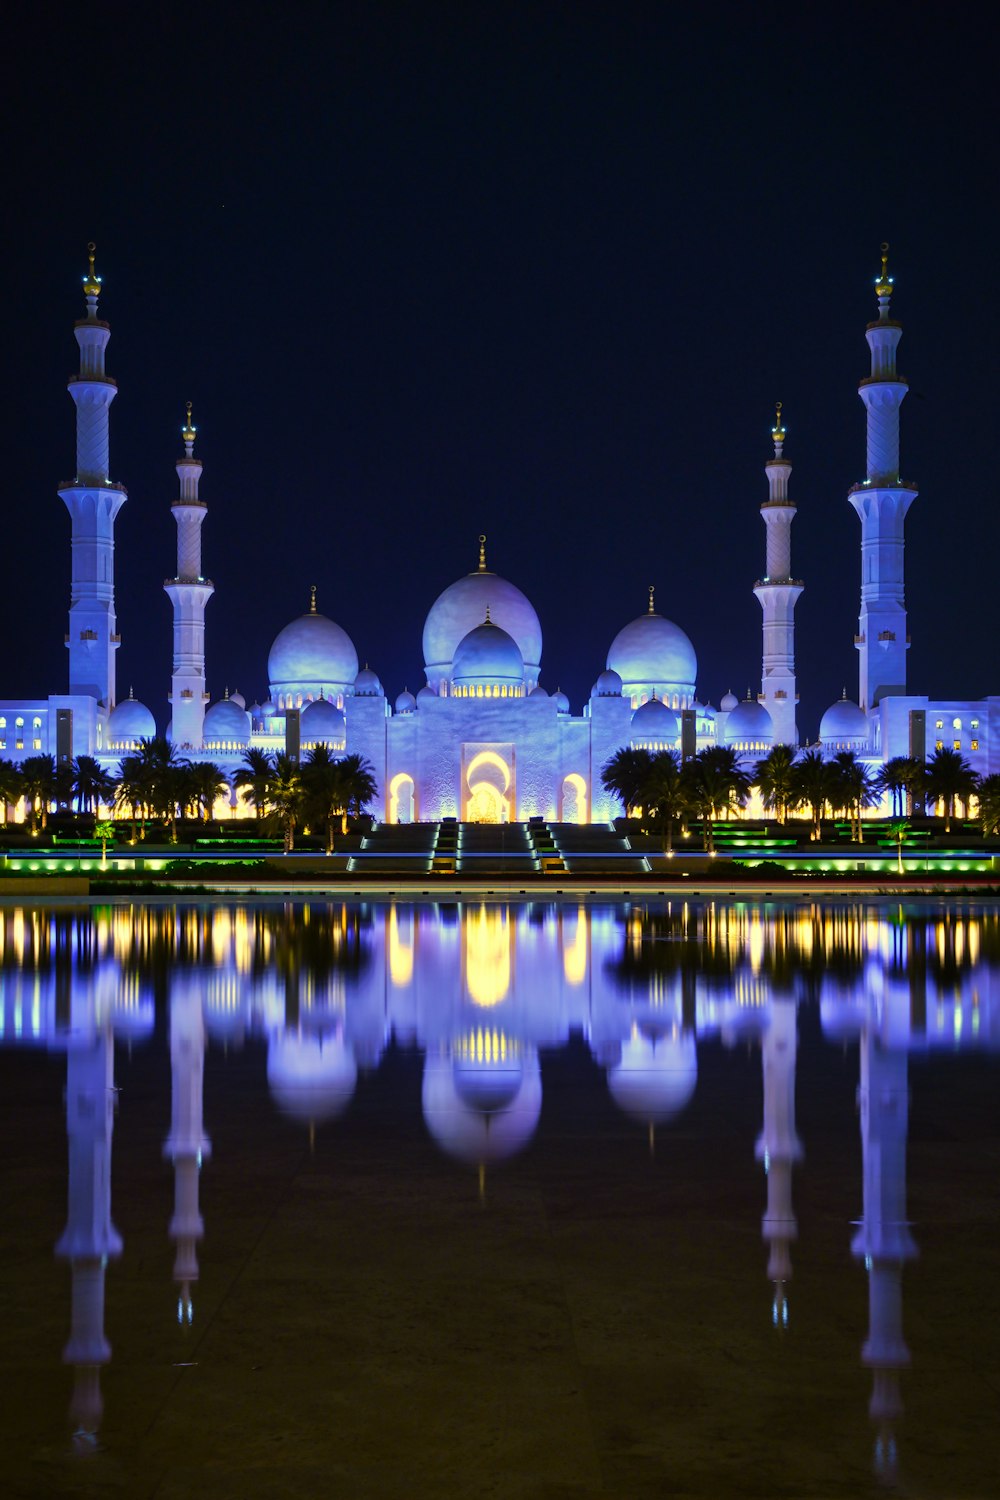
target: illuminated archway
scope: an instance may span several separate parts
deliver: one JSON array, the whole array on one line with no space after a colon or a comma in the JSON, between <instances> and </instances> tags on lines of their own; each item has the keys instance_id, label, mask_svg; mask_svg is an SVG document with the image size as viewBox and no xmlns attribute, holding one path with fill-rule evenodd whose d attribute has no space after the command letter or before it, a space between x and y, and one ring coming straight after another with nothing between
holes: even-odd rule
<instances>
[{"instance_id":1,"label":"illuminated archway","mask_svg":"<svg viewBox=\"0 0 1000 1500\"><path fill-rule=\"evenodd\" d=\"M468 821L492 823L509 821L511 813L508 792L511 786L511 770L502 757L494 750L483 750L475 755L466 769L466 784L467 790L465 815Z\"/></svg>"},{"instance_id":2,"label":"illuminated archway","mask_svg":"<svg viewBox=\"0 0 1000 1500\"><path fill-rule=\"evenodd\" d=\"M587 787L583 776L578 773L571 773L564 778L562 789L562 798L561 821L569 823L582 824L588 822Z\"/></svg>"},{"instance_id":3,"label":"illuminated archway","mask_svg":"<svg viewBox=\"0 0 1000 1500\"><path fill-rule=\"evenodd\" d=\"M413 778L407 773L400 772L390 782L390 803L389 822L393 824L406 824L416 821L416 796Z\"/></svg>"}]
</instances>

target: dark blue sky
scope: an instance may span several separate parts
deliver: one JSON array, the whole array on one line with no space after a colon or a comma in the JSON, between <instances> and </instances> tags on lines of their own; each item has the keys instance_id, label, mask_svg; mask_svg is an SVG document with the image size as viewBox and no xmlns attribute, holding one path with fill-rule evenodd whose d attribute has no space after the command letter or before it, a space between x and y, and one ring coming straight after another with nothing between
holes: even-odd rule
<instances>
[{"instance_id":1,"label":"dark blue sky","mask_svg":"<svg viewBox=\"0 0 1000 1500\"><path fill-rule=\"evenodd\" d=\"M843 684L856 697L860 526L845 496L864 473L864 412L858 397L880 240L889 239L909 396L903 408L903 470L921 489L906 526L911 689L936 695L1000 692L995 646L997 308L993 277L998 157L990 47L977 44L969 8L918 8L544 4L370 4L19 7L6 101L8 453L2 697L65 688L70 523L54 489L73 470L74 410L66 391L87 239L96 239L118 396L112 411L112 475L130 490L118 524L119 694L133 686L165 723L172 621L162 582L176 567L172 500L184 400L193 399L204 471L204 563L218 590L207 611L209 689L264 693L269 642L318 585L320 608L344 625L391 695L420 684L422 619L439 590L475 563L478 531L489 533L489 561L530 595L543 622L542 682L565 688L577 712L618 629L645 607L647 585L696 644L702 698L759 686L762 624L751 586L763 568L763 473L775 397L784 400L796 503L792 560L807 587L796 612L801 731L808 739Z\"/></svg>"}]
</instances>

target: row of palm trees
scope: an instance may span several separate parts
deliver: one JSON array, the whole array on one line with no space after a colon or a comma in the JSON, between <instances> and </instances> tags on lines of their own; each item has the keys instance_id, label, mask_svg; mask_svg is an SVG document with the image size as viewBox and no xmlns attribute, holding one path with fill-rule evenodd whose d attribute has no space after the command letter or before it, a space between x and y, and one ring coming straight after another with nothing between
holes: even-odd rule
<instances>
[{"instance_id":1,"label":"row of palm trees","mask_svg":"<svg viewBox=\"0 0 1000 1500\"><path fill-rule=\"evenodd\" d=\"M4 811L24 799L33 834L46 827L51 806L94 815L102 805L131 819L133 840L144 835L147 821L161 819L176 842L178 819L186 817L208 821L216 800L238 793L255 809L258 820L275 819L281 827L286 849L293 849L296 827L313 825L325 829L328 849L332 848L335 825L345 831L349 814L357 814L376 796L377 786L370 763L358 754L335 758L327 746L317 745L301 763L286 754L249 749L230 780L221 767L209 761L187 761L164 737L139 740L134 753L122 757L117 775L86 754L61 764L50 755L34 755L19 763L0 761L0 806Z\"/></svg>"},{"instance_id":2,"label":"row of palm trees","mask_svg":"<svg viewBox=\"0 0 1000 1500\"><path fill-rule=\"evenodd\" d=\"M850 817L853 838L862 841L862 811L877 805L888 794L894 816L931 805L944 807L946 832L950 831L957 801L966 806L975 795L983 835L1000 832L1000 774L980 778L957 751L941 747L927 762L907 757L894 757L873 773L853 752L845 751L828 760L816 749L797 756L792 748L779 744L751 770L745 769L732 747L713 746L682 763L675 750L657 752L631 747L620 749L602 769L602 786L620 800L627 815L639 808L664 829L668 851L672 846L674 827L693 818L704 824L707 848L714 849L713 822L746 806L752 787L757 786L764 806L784 824L790 813L806 810L811 818L813 838L819 839L822 820L827 811Z\"/></svg>"}]
</instances>

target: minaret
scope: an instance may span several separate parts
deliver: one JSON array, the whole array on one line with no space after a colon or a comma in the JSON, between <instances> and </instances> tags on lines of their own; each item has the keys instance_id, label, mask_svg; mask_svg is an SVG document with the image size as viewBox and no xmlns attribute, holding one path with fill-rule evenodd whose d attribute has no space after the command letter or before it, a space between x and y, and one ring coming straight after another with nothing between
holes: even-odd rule
<instances>
[{"instance_id":1,"label":"minaret","mask_svg":"<svg viewBox=\"0 0 1000 1500\"><path fill-rule=\"evenodd\" d=\"M170 1038L172 1095L171 1130L164 1147L164 1155L174 1163L175 1189L174 1212L169 1225L169 1236L176 1246L174 1279L178 1286L178 1322L193 1322L192 1284L198 1280L197 1244L205 1232L199 1205L199 1176L202 1163L211 1155L211 1146L203 1127L203 1080L205 1041L201 979L197 974L194 979L174 979L170 1003Z\"/></svg>"},{"instance_id":2,"label":"minaret","mask_svg":"<svg viewBox=\"0 0 1000 1500\"><path fill-rule=\"evenodd\" d=\"M766 528L766 568L764 576L753 589L763 611L763 640L762 685L759 701L767 708L774 726L774 742L797 746L795 669L794 664L794 608L804 586L791 577L790 548L790 528L797 509L787 496L791 464L783 455L785 434L779 401L776 405L776 424L772 430L774 456L765 467L769 488L769 499L760 507Z\"/></svg>"},{"instance_id":3,"label":"minaret","mask_svg":"<svg viewBox=\"0 0 1000 1500\"><path fill-rule=\"evenodd\" d=\"M906 693L906 652L909 646L904 598L904 520L917 491L899 479L899 409L908 385L896 372L896 350L901 334L900 325L888 318L893 282L887 271L888 245L883 243L881 272L875 283L879 310L878 319L868 325L866 337L871 353L871 375L860 382L859 392L867 411L867 479L852 488L849 499L862 523L861 567L862 571L860 619L856 645L859 652L859 701L862 708L871 710L883 697Z\"/></svg>"},{"instance_id":4,"label":"minaret","mask_svg":"<svg viewBox=\"0 0 1000 1500\"><path fill-rule=\"evenodd\" d=\"M197 749L202 748L204 714L208 696L205 687L205 606L214 591L213 584L202 576L201 531L207 508L198 495L202 464L192 455L196 433L191 418L192 405L188 401L186 421L182 431L185 454L176 464L181 493L171 508L177 524L177 577L165 582L164 587L173 607L173 667L170 700L172 707L172 740L179 747Z\"/></svg>"},{"instance_id":5,"label":"minaret","mask_svg":"<svg viewBox=\"0 0 1000 1500\"><path fill-rule=\"evenodd\" d=\"M127 494L124 487L109 480L109 408L117 392L116 382L105 374L104 359L111 328L96 315L101 282L94 269L94 243L89 244L89 270L84 280L87 315L75 324L75 335L80 351L80 369L67 386L77 408L76 477L58 488L72 520L71 591L67 645L69 652L69 693L93 696L109 710L115 703L115 652L119 645L114 604L114 522Z\"/></svg>"}]
</instances>

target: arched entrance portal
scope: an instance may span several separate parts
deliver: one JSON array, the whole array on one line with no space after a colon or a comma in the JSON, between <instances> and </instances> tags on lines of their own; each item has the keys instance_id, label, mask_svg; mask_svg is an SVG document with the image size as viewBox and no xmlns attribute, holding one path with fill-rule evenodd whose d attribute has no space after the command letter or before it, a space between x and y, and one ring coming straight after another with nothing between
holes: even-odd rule
<instances>
[{"instance_id":1,"label":"arched entrance portal","mask_svg":"<svg viewBox=\"0 0 1000 1500\"><path fill-rule=\"evenodd\" d=\"M583 777L578 773L571 773L564 778L562 789L561 822L581 824L588 822L587 799L587 788Z\"/></svg>"},{"instance_id":2,"label":"arched entrance portal","mask_svg":"<svg viewBox=\"0 0 1000 1500\"><path fill-rule=\"evenodd\" d=\"M511 770L503 757L493 750L482 750L474 756L467 766L465 776L465 820L473 822L498 823L509 821L511 816Z\"/></svg>"},{"instance_id":3,"label":"arched entrance portal","mask_svg":"<svg viewBox=\"0 0 1000 1500\"><path fill-rule=\"evenodd\" d=\"M389 822L395 824L407 824L416 821L416 799L413 778L407 773L398 773L390 782L390 803Z\"/></svg>"}]
</instances>

